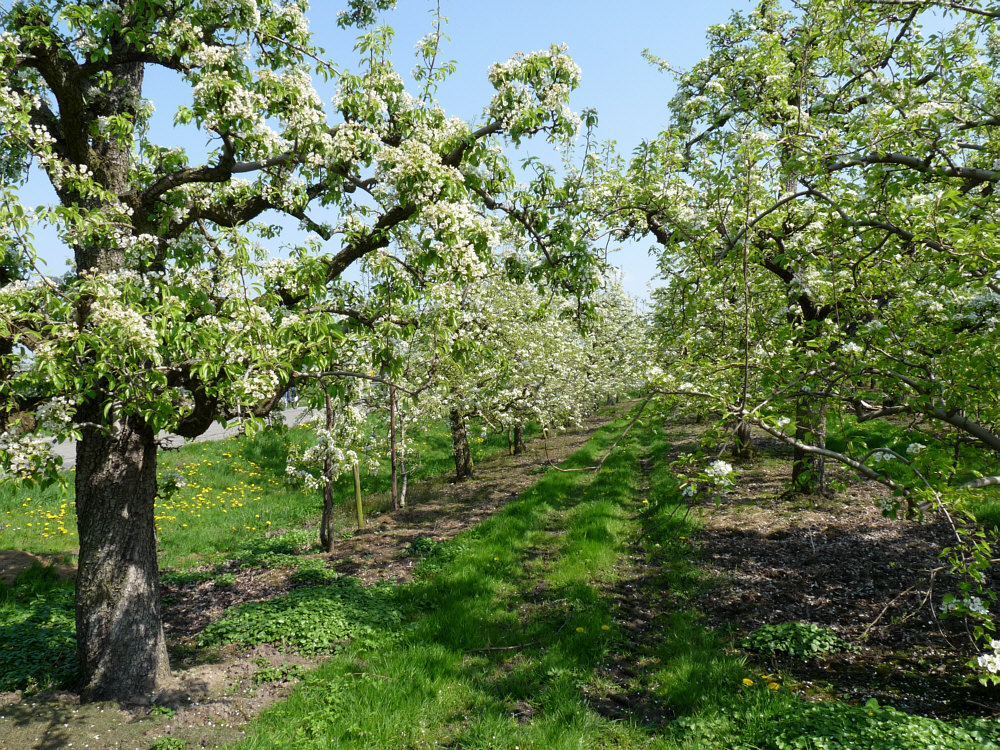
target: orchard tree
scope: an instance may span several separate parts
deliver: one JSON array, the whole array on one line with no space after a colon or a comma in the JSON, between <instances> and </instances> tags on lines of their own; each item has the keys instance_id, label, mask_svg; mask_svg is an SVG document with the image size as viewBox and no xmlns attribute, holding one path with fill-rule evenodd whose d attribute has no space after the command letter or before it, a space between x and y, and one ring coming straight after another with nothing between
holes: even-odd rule
<instances>
[{"instance_id":1,"label":"orchard tree","mask_svg":"<svg viewBox=\"0 0 1000 750\"><path fill-rule=\"evenodd\" d=\"M605 274L593 290L573 296L539 292L537 286L500 277L488 278L469 293L462 310L457 356L443 376L448 379L454 407L460 414L473 414L498 431L511 432L514 452L523 450L523 428L530 421L547 428L576 423L598 406L635 390L641 384L636 369L642 358L646 327L635 311L635 304L616 279Z\"/></svg>"},{"instance_id":2,"label":"orchard tree","mask_svg":"<svg viewBox=\"0 0 1000 750\"><path fill-rule=\"evenodd\" d=\"M955 324L930 335L922 308L972 301L973 309L951 310L941 318L968 317L970 333L988 325L995 262L984 256L969 228L991 221L988 198L995 175L979 167L954 165L980 160L990 141L974 135L991 124L972 116L991 95L984 50L976 50L977 34L989 33L993 20L954 24L947 32L926 38L919 31L918 14L934 3L801 3L791 12L764 1L755 10L709 30L711 56L681 77L670 128L639 150L627 176L609 191L628 232L653 234L662 246L661 271L668 281L658 315L689 333L675 353L684 370L698 372L696 388L719 395L725 408L738 417L761 413L754 403L768 402L770 412L792 400L797 455L823 456L823 413L830 398L855 407L863 417L886 416L879 404L907 401L906 410L953 425L995 448L990 429L969 419L982 388L958 387L942 406L928 403L943 383L928 370L958 378L975 370L967 365L941 367L947 359L982 356L983 348L933 345L957 334ZM858 336L888 324L883 318L896 320L895 342L880 339L879 354ZM951 160L952 167L927 168L924 158ZM937 361L917 362L915 341ZM948 128L943 112L966 108ZM958 391L973 398L968 405L956 398ZM895 142L901 153L880 153Z\"/></svg>"},{"instance_id":3,"label":"orchard tree","mask_svg":"<svg viewBox=\"0 0 1000 750\"><path fill-rule=\"evenodd\" d=\"M740 458L751 453L749 417L757 402L772 394L775 382L798 378L811 369L817 341L835 308L820 298L814 279L836 278L837 271L820 231L827 207L799 182L796 144L809 123L808 101L822 85L816 70L817 39L794 23L795 15L765 1L749 14L735 13L729 22L709 29L710 56L679 77L678 93L671 102L672 122L667 131L641 147L612 194L613 205L632 235L652 234L660 245L660 270L667 283L656 291L657 316L672 358L684 370L696 373L696 390L714 393L731 422L733 453ZM823 446L826 400L817 397L816 380L806 377L794 406L799 441ZM823 491L823 460L795 450L792 486L799 491ZM684 373L681 384L692 380Z\"/></svg>"},{"instance_id":4,"label":"orchard tree","mask_svg":"<svg viewBox=\"0 0 1000 750\"><path fill-rule=\"evenodd\" d=\"M495 93L480 124L447 117L432 96L442 77L432 45L420 44L416 78L423 89L411 96L389 61L390 28L366 30L356 43L357 69L342 68L326 58L309 33L306 0L133 0L122 2L37 0L0 4L0 133L0 216L6 229L0 249L33 267L32 232L40 225L52 226L73 255L73 272L61 281L35 273L0 287L0 454L4 473L25 477L54 476L58 463L15 415L42 410L58 438L78 438L76 497L80 544L76 620L84 699L127 698L155 690L169 674L159 603L155 531L157 436L160 429L195 438L217 418L266 414L298 374L314 368L314 353L343 339L341 308L356 290L342 276L359 259L381 253L399 233L425 238L410 260L416 267L450 267L491 251L483 214L497 207L531 203L512 194L515 184L499 147L540 132L552 140L572 136L579 122L566 105L580 72L561 49L518 55L488 72ZM153 69L189 98L173 115L187 142L206 141L205 156L153 139L153 107L143 83ZM262 246L279 232L268 216L292 216L314 235L273 258ZM46 174L59 200L54 205L29 209L19 195L30 168ZM551 242L544 251L551 265L581 266L581 246L538 231L525 242ZM354 2L339 23L369 22L387 2ZM326 104L316 89L322 79L336 80L337 96Z\"/></svg>"},{"instance_id":5,"label":"orchard tree","mask_svg":"<svg viewBox=\"0 0 1000 750\"><path fill-rule=\"evenodd\" d=\"M681 77L670 127L638 151L626 178L611 182L598 197L614 210L626 232L654 235L661 246L661 270L668 280L657 311L670 343L659 384L665 389L695 394L792 445L799 457L838 460L911 502L925 500L935 507L966 490L1000 482L996 477L971 477L970 467L920 453L919 435L935 430L973 443L991 460L1000 446L1000 382L995 366L1000 316L1000 257L985 239L996 231L997 95L998 13L986 4L892 0L803 0L789 6L767 1L709 31L710 56ZM827 406L861 421L907 415L914 456L891 456L909 468L908 479L885 470L885 452L856 441L840 453L826 449L821 435ZM954 558L967 576L962 601L983 595L981 568L990 556L976 538L957 528L963 551Z\"/></svg>"}]
</instances>

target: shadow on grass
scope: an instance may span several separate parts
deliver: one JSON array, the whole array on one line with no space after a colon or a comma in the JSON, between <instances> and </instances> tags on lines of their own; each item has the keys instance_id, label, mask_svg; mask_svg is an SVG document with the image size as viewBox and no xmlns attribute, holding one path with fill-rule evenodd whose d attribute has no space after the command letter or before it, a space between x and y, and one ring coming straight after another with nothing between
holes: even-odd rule
<instances>
[{"instance_id":1,"label":"shadow on grass","mask_svg":"<svg viewBox=\"0 0 1000 750\"><path fill-rule=\"evenodd\" d=\"M76 655L74 601L74 584L61 578L54 567L36 564L18 575L11 587L0 581L0 691L64 688L74 684L78 673Z\"/></svg>"}]
</instances>

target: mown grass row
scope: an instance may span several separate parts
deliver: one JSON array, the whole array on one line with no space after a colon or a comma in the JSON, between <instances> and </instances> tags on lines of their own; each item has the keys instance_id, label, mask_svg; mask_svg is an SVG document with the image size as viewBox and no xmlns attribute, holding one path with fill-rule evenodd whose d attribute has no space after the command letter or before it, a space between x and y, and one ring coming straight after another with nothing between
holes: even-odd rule
<instances>
[{"instance_id":1,"label":"mown grass row","mask_svg":"<svg viewBox=\"0 0 1000 750\"><path fill-rule=\"evenodd\" d=\"M436 550L420 565L418 581L406 587L399 605L407 611L407 623L378 645L350 646L312 674L290 700L260 718L243 747L434 747L444 743L465 747L583 747L618 734L618 728L593 714L582 699L580 689L617 636L609 605L595 583L613 578L636 489L636 448L629 444L607 463L602 474L548 472L535 487L492 518ZM616 437L614 428L603 430L568 462L570 466L586 466Z\"/></svg>"},{"instance_id":2,"label":"mown grass row","mask_svg":"<svg viewBox=\"0 0 1000 750\"><path fill-rule=\"evenodd\" d=\"M777 674L751 673L742 655L726 639L703 628L690 602L711 583L699 572L693 538L699 533L664 465L666 447L652 419L642 421L599 474L548 472L532 490L482 525L435 549L419 568L419 580L390 594L401 623L345 648L307 678L291 698L255 720L239 750L288 747L399 748L440 747L487 748L888 748L997 748L1000 736L996 722L976 719L950 723L913 716L873 704L853 706L837 702L814 704L800 699ZM624 583L645 586L655 614L642 631L631 630L613 594ZM601 431L567 465L586 466L612 442L621 423ZM613 693L633 708L610 718L593 697ZM620 579L636 572L622 555L646 553L645 584ZM609 678L611 662L627 663L633 676L624 681ZM651 470L643 477L643 456Z\"/></svg>"}]
</instances>

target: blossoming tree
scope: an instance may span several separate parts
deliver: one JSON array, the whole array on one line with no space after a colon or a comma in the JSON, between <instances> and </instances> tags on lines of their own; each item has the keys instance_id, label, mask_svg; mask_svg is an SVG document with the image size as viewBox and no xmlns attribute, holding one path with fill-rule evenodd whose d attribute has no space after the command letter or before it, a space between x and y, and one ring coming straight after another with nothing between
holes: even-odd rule
<instances>
[{"instance_id":1,"label":"blossoming tree","mask_svg":"<svg viewBox=\"0 0 1000 750\"><path fill-rule=\"evenodd\" d=\"M712 399L718 407L792 445L800 457L837 460L916 505L1000 482L996 477L976 477L955 458L921 452L918 437L935 430L977 446L984 456L1000 448L999 380L992 362L998 354L1000 258L985 239L995 231L997 170L996 69L1000 15L987 4L900 0L841 2L810 0L788 5L767 0L709 31L710 56L681 77L670 127L638 151L627 177L606 189L627 231L654 234L661 247L661 270L668 280L657 311L670 340L660 386ZM912 452L890 456L910 469L906 479L885 470L888 452L857 443L838 453L824 446L822 422L827 406L862 422L905 415L913 432ZM990 556L973 530L956 529L963 552L952 555L965 579L960 600L979 604L964 611L978 617L985 612L982 567ZM977 633L984 644L991 624L984 622Z\"/></svg>"},{"instance_id":2,"label":"blossoming tree","mask_svg":"<svg viewBox=\"0 0 1000 750\"><path fill-rule=\"evenodd\" d=\"M160 619L154 520L158 431L196 437L216 418L264 414L276 404L296 373L308 371L323 348L337 348L354 287L342 275L354 262L383 250L399 232L425 238L409 260L418 267L457 267L490 250L479 216L495 207L519 202L499 145L538 133L562 139L578 126L565 101L580 72L560 49L519 55L489 71L495 93L480 124L447 117L431 95L442 77L426 44L416 67L423 90L411 96L389 61L390 29L369 29L357 40L357 70L342 68L327 59L309 35L306 0L125 0L118 2L36 0L0 5L0 177L1 251L35 267L31 233L38 224L53 227L73 255L73 272L59 281L33 271L0 289L0 471L26 476L52 475L59 465L17 415L44 409L57 437L79 438L75 483L80 546L77 586L77 639L86 699L125 698L154 690L170 671ZM152 138L153 107L143 83L152 68L169 77L188 100L173 115L178 127L209 145L204 156ZM264 220L279 213L294 218L313 234L276 258L263 248L280 230ZM27 207L19 193L30 168L46 174L59 200L52 206ZM368 22L386 2L354 2L340 23ZM319 79L336 80L336 99L326 104L316 90ZM546 251L555 266L560 262L558 238Z\"/></svg>"}]
</instances>

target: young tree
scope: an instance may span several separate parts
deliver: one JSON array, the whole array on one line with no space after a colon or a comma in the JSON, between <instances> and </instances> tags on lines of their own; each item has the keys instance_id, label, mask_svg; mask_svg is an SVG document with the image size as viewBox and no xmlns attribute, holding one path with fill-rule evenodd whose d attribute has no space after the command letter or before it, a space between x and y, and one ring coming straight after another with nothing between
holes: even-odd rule
<instances>
[{"instance_id":1,"label":"young tree","mask_svg":"<svg viewBox=\"0 0 1000 750\"><path fill-rule=\"evenodd\" d=\"M578 126L566 103L579 71L559 48L515 57L489 71L496 92L480 124L448 118L430 94L439 77L431 55L417 63L426 91L411 97L387 58L391 29L369 29L356 43L360 67L355 73L327 61L309 37L306 0L131 0L119 2L37 0L0 6L0 133L0 204L9 231L3 241L31 258L29 233L35 223L53 225L74 256L74 272L61 283L38 275L0 288L0 371L7 376L0 386L0 457L5 472L28 476L58 468L34 438L11 427L11 415L42 407L58 417L58 436L79 438L75 483L80 545L76 620L85 699L126 698L153 690L169 672L160 617L154 519L158 430L196 437L216 418L264 414L277 403L295 373L309 370L313 352L342 340L339 308L353 290L341 276L356 260L383 252L397 232L424 234L428 242L414 262L429 267L453 263L450 247L463 256L489 251L480 212L515 199L503 193L514 183L497 146L538 133L562 139ZM209 143L205 158L151 138L152 106L142 84L153 68L171 75L190 100L173 115L176 123ZM276 228L259 222L269 211L295 217L316 236L289 249L287 259L271 258L255 238L273 238ZM17 190L31 166L42 169L57 193L58 204L34 210L22 206ZM384 2L354 2L341 24L368 20ZM332 105L323 104L314 81L334 76L339 87ZM546 249L555 265L560 251Z\"/></svg>"}]
</instances>

